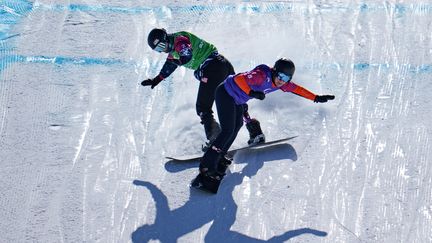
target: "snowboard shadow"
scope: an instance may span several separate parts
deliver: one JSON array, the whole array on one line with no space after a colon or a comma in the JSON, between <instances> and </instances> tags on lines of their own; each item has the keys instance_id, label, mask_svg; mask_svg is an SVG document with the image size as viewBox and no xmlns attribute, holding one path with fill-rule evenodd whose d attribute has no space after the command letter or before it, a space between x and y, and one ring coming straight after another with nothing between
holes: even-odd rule
<instances>
[{"instance_id":1,"label":"snowboard shadow","mask_svg":"<svg viewBox=\"0 0 432 243\"><path fill-rule=\"evenodd\" d=\"M253 163L249 163L239 172L232 173L227 175L222 182L218 194L208 194L195 189L191 187L190 197L188 201L181 207L171 210L168 204L168 199L160 189L150 182L134 180L132 184L146 188L150 191L156 206L156 214L154 224L146 224L139 227L130 235L133 243L144 242L148 242L152 240L158 240L161 242L176 242L183 236L205 226L209 228L204 238L204 242L282 242L304 234L311 234L320 237L325 237L327 232L309 228L302 228L288 231L282 234L273 237L267 240L262 240L231 230L236 220L237 210L238 207L233 197L233 192L236 186L241 184L245 177L253 177L268 159L275 158L269 155L275 151L262 154L255 157ZM287 145L292 148L287 159L296 160L297 156L292 146ZM244 156L241 152L239 156L241 160ZM288 156L285 152L284 157Z\"/></svg>"},{"instance_id":2,"label":"snowboard shadow","mask_svg":"<svg viewBox=\"0 0 432 243\"><path fill-rule=\"evenodd\" d=\"M239 151L234 154L235 158L236 158L234 163L246 163L246 160L237 161L238 154L239 155L249 154L252 157L259 156L260 158L263 157L270 161L274 160L278 160L289 159L293 161L297 161L297 156L295 150L290 144L286 143L277 144L271 145L265 147L251 148L247 150ZM165 164L165 168L168 172L175 173L183 171L189 169L198 167L199 161L182 161L168 160Z\"/></svg>"},{"instance_id":3,"label":"snowboard shadow","mask_svg":"<svg viewBox=\"0 0 432 243\"><path fill-rule=\"evenodd\" d=\"M244 163L249 163L252 161L258 160L268 162L278 160L286 160L297 161L297 154L293 146L287 143L282 144L277 144L261 148L252 148L246 151L240 151L235 154L235 163L239 164Z\"/></svg>"}]
</instances>

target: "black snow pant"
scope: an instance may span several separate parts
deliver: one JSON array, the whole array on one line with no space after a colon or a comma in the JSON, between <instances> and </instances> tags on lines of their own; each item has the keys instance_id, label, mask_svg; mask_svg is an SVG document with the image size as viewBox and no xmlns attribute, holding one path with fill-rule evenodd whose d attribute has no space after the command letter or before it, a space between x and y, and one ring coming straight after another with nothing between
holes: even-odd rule
<instances>
[{"instance_id":1,"label":"black snow pant","mask_svg":"<svg viewBox=\"0 0 432 243\"><path fill-rule=\"evenodd\" d=\"M200 82L196 104L196 111L198 115L202 119L209 118L209 119L213 118L213 114L212 107L215 99L214 97L215 91L219 84L223 82L229 75L234 74L234 69L232 65L226 58L219 54L214 53L201 65L199 69L195 71L194 75Z\"/></svg>"},{"instance_id":2,"label":"black snow pant","mask_svg":"<svg viewBox=\"0 0 432 243\"><path fill-rule=\"evenodd\" d=\"M224 82L217 87L216 91L215 96L217 111L221 128L221 132L204 155L199 168L208 168L209 171L216 171L217 165L219 161L220 156L223 156L229 149L233 143L240 129L243 125L243 119L244 105L237 105L234 100L232 96L229 95L224 86Z\"/></svg>"}]
</instances>

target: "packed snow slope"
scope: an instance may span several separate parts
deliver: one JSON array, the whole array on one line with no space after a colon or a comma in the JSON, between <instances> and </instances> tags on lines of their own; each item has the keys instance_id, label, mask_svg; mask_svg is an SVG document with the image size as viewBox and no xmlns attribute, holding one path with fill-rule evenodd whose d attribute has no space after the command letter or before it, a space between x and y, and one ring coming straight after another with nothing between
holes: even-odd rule
<instances>
[{"instance_id":1,"label":"packed snow slope","mask_svg":"<svg viewBox=\"0 0 432 243\"><path fill-rule=\"evenodd\" d=\"M0 242L284 242L432 242L432 102L432 4L428 1L311 1L266 1L64 0L0 0ZM170 32L184 30L192 32L217 46L220 52L232 62L237 72L247 71L262 63L272 65L279 57L288 57L296 63L295 82L318 94L334 94L336 99L324 104L317 104L290 93L274 92L263 101L249 102L251 115L259 120L268 140L299 135L287 143L269 148L237 153L217 195L210 195L189 188L189 182L197 173L197 163L177 164L168 162L163 156L195 154L204 142L204 131L194 110L198 84L191 70L180 68L153 90L138 84L144 79L157 75L167 55L153 52L147 45L147 34L154 27L164 27ZM232 147L244 146L249 135L243 127Z\"/></svg>"}]
</instances>

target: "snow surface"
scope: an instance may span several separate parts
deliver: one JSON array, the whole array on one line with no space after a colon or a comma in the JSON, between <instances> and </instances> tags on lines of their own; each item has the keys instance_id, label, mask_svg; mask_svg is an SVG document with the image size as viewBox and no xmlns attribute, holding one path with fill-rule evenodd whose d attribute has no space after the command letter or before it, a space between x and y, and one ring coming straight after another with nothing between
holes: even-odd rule
<instances>
[{"instance_id":1,"label":"snow surface","mask_svg":"<svg viewBox=\"0 0 432 243\"><path fill-rule=\"evenodd\" d=\"M0 242L275 242L432 242L432 113L432 5L430 1L213 1L35 0L0 0ZM197 173L196 164L169 164L164 157L198 152L204 140L203 129L194 111L198 84L191 70L181 68L153 90L139 85L141 80L157 75L166 56L150 50L146 42L148 32L155 27L165 27L170 32L185 30L190 31L213 43L233 64L237 72L249 70L261 63L272 65L278 57L290 57L297 65L294 81L319 94L335 94L337 99L325 104L317 104L292 94L274 92L263 101L250 101L251 115L259 119L268 140L297 135L295 139L272 148L238 153L217 195L209 195L189 188L188 184ZM248 132L243 127L233 147L245 145Z\"/></svg>"}]
</instances>

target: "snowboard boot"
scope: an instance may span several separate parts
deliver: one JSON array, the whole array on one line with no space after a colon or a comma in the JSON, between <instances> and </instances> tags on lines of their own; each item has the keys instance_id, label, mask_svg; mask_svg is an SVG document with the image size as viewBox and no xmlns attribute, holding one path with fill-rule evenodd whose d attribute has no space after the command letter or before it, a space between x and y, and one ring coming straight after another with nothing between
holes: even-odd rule
<instances>
[{"instance_id":1,"label":"snowboard boot","mask_svg":"<svg viewBox=\"0 0 432 243\"><path fill-rule=\"evenodd\" d=\"M212 193L216 194L220 185L221 181L222 178L219 176L214 174L214 175L207 173L199 173L195 179L191 182L191 187L193 187L202 190Z\"/></svg>"},{"instance_id":2,"label":"snowboard boot","mask_svg":"<svg viewBox=\"0 0 432 243\"><path fill-rule=\"evenodd\" d=\"M205 145L204 144L201 151L206 152L221 131L221 129L219 123L214 119L213 114L209 113L200 113L201 123L202 124L203 124L207 140L208 140Z\"/></svg>"},{"instance_id":3,"label":"snowboard boot","mask_svg":"<svg viewBox=\"0 0 432 243\"><path fill-rule=\"evenodd\" d=\"M218 162L217 168L217 172L222 178L226 175L226 171L230 164L231 166L232 162L232 158L230 158L225 155L226 156L221 156Z\"/></svg>"},{"instance_id":4,"label":"snowboard boot","mask_svg":"<svg viewBox=\"0 0 432 243\"><path fill-rule=\"evenodd\" d=\"M248 140L248 144L251 146L261 143L264 143L265 141L265 137L261 129L259 121L255 119L250 119L248 123L246 125L247 130L249 131L250 139Z\"/></svg>"},{"instance_id":5,"label":"snowboard boot","mask_svg":"<svg viewBox=\"0 0 432 243\"><path fill-rule=\"evenodd\" d=\"M219 187L221 181L223 177L216 170L216 162L220 162L220 158L223 154L222 151L218 148L214 146L211 146L201 159L199 167L199 175L192 181L191 186L196 188L208 191L214 193L216 193Z\"/></svg>"}]
</instances>

